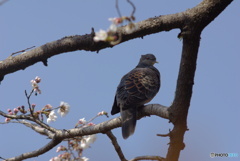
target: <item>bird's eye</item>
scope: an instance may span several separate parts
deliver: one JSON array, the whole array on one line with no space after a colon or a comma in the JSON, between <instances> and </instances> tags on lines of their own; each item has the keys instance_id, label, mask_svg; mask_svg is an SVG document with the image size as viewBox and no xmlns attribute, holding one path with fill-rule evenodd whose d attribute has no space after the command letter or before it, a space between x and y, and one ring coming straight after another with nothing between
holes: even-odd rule
<instances>
[{"instance_id":1,"label":"bird's eye","mask_svg":"<svg viewBox=\"0 0 240 161\"><path fill-rule=\"evenodd\" d=\"M148 60L151 58L147 57L145 58Z\"/></svg>"}]
</instances>

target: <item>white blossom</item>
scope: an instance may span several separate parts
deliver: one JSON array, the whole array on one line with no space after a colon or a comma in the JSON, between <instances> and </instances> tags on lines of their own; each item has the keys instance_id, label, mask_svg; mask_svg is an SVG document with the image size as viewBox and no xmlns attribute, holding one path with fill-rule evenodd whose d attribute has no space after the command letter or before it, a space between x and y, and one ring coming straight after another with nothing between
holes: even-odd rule
<instances>
[{"instance_id":1,"label":"white blossom","mask_svg":"<svg viewBox=\"0 0 240 161\"><path fill-rule=\"evenodd\" d=\"M90 159L86 157L81 157L81 161L88 161Z\"/></svg>"},{"instance_id":2,"label":"white blossom","mask_svg":"<svg viewBox=\"0 0 240 161\"><path fill-rule=\"evenodd\" d=\"M109 28L109 32L110 31L116 32L117 30L117 25L115 24L111 24Z\"/></svg>"},{"instance_id":3,"label":"white blossom","mask_svg":"<svg viewBox=\"0 0 240 161\"><path fill-rule=\"evenodd\" d=\"M54 157L49 160L50 161L61 161L61 158L59 157Z\"/></svg>"},{"instance_id":4,"label":"white blossom","mask_svg":"<svg viewBox=\"0 0 240 161\"><path fill-rule=\"evenodd\" d=\"M108 20L112 22L113 24L118 25L122 23L123 22L123 18L121 17L117 17L113 18L109 18Z\"/></svg>"},{"instance_id":5,"label":"white blossom","mask_svg":"<svg viewBox=\"0 0 240 161\"><path fill-rule=\"evenodd\" d=\"M108 33L104 30L100 29L100 31L95 33L95 34L94 38L93 38L95 42L102 41L106 41L107 37L108 37Z\"/></svg>"},{"instance_id":6,"label":"white blossom","mask_svg":"<svg viewBox=\"0 0 240 161\"><path fill-rule=\"evenodd\" d=\"M94 134L92 135L84 136L82 140L81 141L80 148L82 149L86 149L90 147L90 144L94 143L96 139L96 135Z\"/></svg>"},{"instance_id":7,"label":"white blossom","mask_svg":"<svg viewBox=\"0 0 240 161\"><path fill-rule=\"evenodd\" d=\"M48 116L47 121L48 124L53 121L56 121L57 117L54 110L52 110Z\"/></svg>"},{"instance_id":8,"label":"white blossom","mask_svg":"<svg viewBox=\"0 0 240 161\"><path fill-rule=\"evenodd\" d=\"M86 124L87 120L86 122L85 118L81 118L83 119L79 119L78 124Z\"/></svg>"},{"instance_id":9,"label":"white blossom","mask_svg":"<svg viewBox=\"0 0 240 161\"><path fill-rule=\"evenodd\" d=\"M66 113L67 115L70 109L70 105L67 103L62 101L61 103L60 101L60 109L59 107L58 112L61 116L62 117L66 115Z\"/></svg>"}]
</instances>

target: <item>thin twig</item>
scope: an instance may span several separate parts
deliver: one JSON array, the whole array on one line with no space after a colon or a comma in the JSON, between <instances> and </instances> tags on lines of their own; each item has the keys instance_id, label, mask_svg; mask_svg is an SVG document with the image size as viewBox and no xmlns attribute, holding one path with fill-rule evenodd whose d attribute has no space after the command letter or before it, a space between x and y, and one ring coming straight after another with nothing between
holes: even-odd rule
<instances>
[{"instance_id":1,"label":"thin twig","mask_svg":"<svg viewBox=\"0 0 240 161\"><path fill-rule=\"evenodd\" d=\"M34 46L27 48L13 53L10 55L12 56L16 54L21 52L25 52L27 50L34 48L36 46ZM0 5L1 5L1 4L0 3Z\"/></svg>"},{"instance_id":2,"label":"thin twig","mask_svg":"<svg viewBox=\"0 0 240 161\"><path fill-rule=\"evenodd\" d=\"M166 134L157 134L157 136L165 137L170 136L170 133Z\"/></svg>"},{"instance_id":3,"label":"thin twig","mask_svg":"<svg viewBox=\"0 0 240 161\"><path fill-rule=\"evenodd\" d=\"M70 153L74 159L75 161L77 158L73 152L73 150L71 149L73 149L70 145L70 139L68 139L68 147L67 152L71 152Z\"/></svg>"},{"instance_id":4,"label":"thin twig","mask_svg":"<svg viewBox=\"0 0 240 161\"><path fill-rule=\"evenodd\" d=\"M111 131L107 131L109 132L106 132L106 134L110 139L111 140L114 147L121 161L127 161L121 149L121 148L118 143L116 138Z\"/></svg>"},{"instance_id":5,"label":"thin twig","mask_svg":"<svg viewBox=\"0 0 240 161\"><path fill-rule=\"evenodd\" d=\"M31 108L30 99L31 96L34 91L34 89L33 88L29 95L28 96L26 89L25 91L25 95L27 98L27 100L30 112L33 118L35 119L34 114L33 115L34 110Z\"/></svg>"},{"instance_id":6,"label":"thin twig","mask_svg":"<svg viewBox=\"0 0 240 161\"><path fill-rule=\"evenodd\" d=\"M169 133L165 134L157 134L157 136L166 137L170 136L171 134L171 130L169 128Z\"/></svg>"},{"instance_id":7,"label":"thin twig","mask_svg":"<svg viewBox=\"0 0 240 161\"><path fill-rule=\"evenodd\" d=\"M1 116L13 119L24 119L35 122L36 123L42 127L54 133L56 133L57 130L54 128L49 126L43 122L40 122L42 121L36 119L29 115L10 115L5 113L0 110L0 114Z\"/></svg>"},{"instance_id":8,"label":"thin twig","mask_svg":"<svg viewBox=\"0 0 240 161\"><path fill-rule=\"evenodd\" d=\"M122 17L118 4L118 0L116 0L116 6L115 4L119 17Z\"/></svg>"},{"instance_id":9,"label":"thin twig","mask_svg":"<svg viewBox=\"0 0 240 161\"><path fill-rule=\"evenodd\" d=\"M6 160L6 159L0 156L0 159Z\"/></svg>"},{"instance_id":10,"label":"thin twig","mask_svg":"<svg viewBox=\"0 0 240 161\"><path fill-rule=\"evenodd\" d=\"M128 4L129 2L130 4L133 8L133 10L131 14L131 18L134 18L134 16L136 9L135 4L134 6L133 2L130 1L132 0L127 0Z\"/></svg>"}]
</instances>

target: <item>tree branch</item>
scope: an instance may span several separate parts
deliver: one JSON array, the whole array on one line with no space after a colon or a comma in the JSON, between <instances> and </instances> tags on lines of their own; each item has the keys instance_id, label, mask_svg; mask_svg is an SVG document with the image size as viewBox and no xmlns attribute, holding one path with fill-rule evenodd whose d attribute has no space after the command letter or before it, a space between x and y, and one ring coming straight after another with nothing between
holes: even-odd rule
<instances>
[{"instance_id":1,"label":"tree branch","mask_svg":"<svg viewBox=\"0 0 240 161\"><path fill-rule=\"evenodd\" d=\"M193 8L188 11L188 21L186 21L181 33L179 36L183 38L182 54L175 95L173 103L169 109L169 117L170 121L174 124L174 128L170 133L170 147L169 145L166 161L177 161L180 155L180 151L184 149L185 145L183 141L185 133L187 129L187 117L191 99L195 73L199 45L200 43L200 37L202 30L230 4L233 0L204 0L197 6Z\"/></svg>"},{"instance_id":2,"label":"tree branch","mask_svg":"<svg viewBox=\"0 0 240 161\"><path fill-rule=\"evenodd\" d=\"M27 127L29 127L36 132L42 135L49 136L47 137L52 138L54 137L54 133L53 133L50 131L44 128L39 126L36 124L31 123L24 120L20 120L22 121L10 121L10 123L19 123L25 125Z\"/></svg>"},{"instance_id":3,"label":"tree branch","mask_svg":"<svg viewBox=\"0 0 240 161\"><path fill-rule=\"evenodd\" d=\"M39 121L41 126L54 133L61 133L59 137L68 138L72 138L70 137L89 135L99 133L105 133L113 129L121 126L121 117L118 117L101 123L96 125L87 127L70 129L71 130L64 130L61 132L62 131L49 126L46 124L38 120L33 120L33 118L31 116L27 115L10 115L6 114L0 110L0 115L13 119L24 119L32 121ZM164 118L168 119L168 112L167 107L159 104L150 104L148 105L147 105L143 108L140 109L137 118L140 119L146 116L155 115Z\"/></svg>"},{"instance_id":4,"label":"tree branch","mask_svg":"<svg viewBox=\"0 0 240 161\"><path fill-rule=\"evenodd\" d=\"M140 156L136 157L128 161L133 161L146 160L154 160L161 161L165 161L165 158L158 156Z\"/></svg>"},{"instance_id":5,"label":"tree branch","mask_svg":"<svg viewBox=\"0 0 240 161\"><path fill-rule=\"evenodd\" d=\"M45 127L40 127L34 124L29 123L23 120L18 122L21 123L28 127L32 128L35 131L41 134L46 135L50 138L52 138L52 140L50 143L38 150L32 151L34 152L25 153L19 156L12 158L6 160L10 160L8 161L16 160L16 161L37 156L46 152L51 149L65 139L70 138L99 133L107 133L107 135L112 138L109 138L112 140L114 136L112 137L109 131L113 129L121 126L121 117L117 117L117 118L112 119L93 126L84 127L80 128L76 128L67 130L58 130L47 125L42 122L40 123L47 126L46 130ZM168 116L168 112L167 107L157 104L149 104L139 110L138 120L145 116L154 115L165 118ZM31 116L21 115L10 115L3 113L5 112L0 111L0 115L11 118L12 119L24 119L32 121L38 121L33 119Z\"/></svg>"},{"instance_id":6,"label":"tree branch","mask_svg":"<svg viewBox=\"0 0 240 161\"><path fill-rule=\"evenodd\" d=\"M105 133L115 128L120 127L122 123L121 121L121 117L118 117L113 119L97 124L97 125L81 128L76 128L68 130L67 131L66 133L62 133L61 135L62 135L61 137L67 138L75 136L79 136L88 135L99 133ZM163 118L167 118L165 117L168 116L168 111L166 106L164 106L157 104L150 104L145 106L144 107L144 108L139 109L137 117L137 119L140 119L146 116L155 115Z\"/></svg>"},{"instance_id":7,"label":"tree branch","mask_svg":"<svg viewBox=\"0 0 240 161\"><path fill-rule=\"evenodd\" d=\"M53 138L50 142L41 148L37 150L30 152L24 153L18 156L11 158L5 160L8 161L21 161L25 159L35 157L40 155L50 150L54 147L60 143L61 143L62 139L57 138Z\"/></svg>"},{"instance_id":8,"label":"tree branch","mask_svg":"<svg viewBox=\"0 0 240 161\"><path fill-rule=\"evenodd\" d=\"M122 151L120 146L119 145L117 141L117 139L113 134L111 131L107 131L109 132L106 132L106 134L110 139L115 149L115 150L117 153L121 161L127 161Z\"/></svg>"},{"instance_id":9,"label":"tree branch","mask_svg":"<svg viewBox=\"0 0 240 161\"><path fill-rule=\"evenodd\" d=\"M11 56L4 60L0 62L0 81L2 81L5 75L15 72L19 70L23 70L28 67L38 62L43 62L44 65L47 66L47 59L51 57L62 53L74 51L78 50L93 51L98 51L105 48L111 47L113 46L106 42L93 42L93 38L95 34L93 30L91 34L82 35L68 36L63 38L59 40L53 41L31 50L15 56ZM122 41L121 43L129 40L145 36L151 34L163 31L168 31L175 28L180 28L183 23L184 17L185 19L184 13L179 13L175 14L157 17L148 19L137 23L138 29L134 32L128 35L125 31L125 27L118 28L118 32L122 35Z\"/></svg>"},{"instance_id":10,"label":"tree branch","mask_svg":"<svg viewBox=\"0 0 240 161\"><path fill-rule=\"evenodd\" d=\"M35 122L36 123L42 127L54 133L55 131L56 133L56 129L51 127L43 122L40 122L42 121L36 119L29 115L11 115L7 114L0 110L0 114L1 116L9 118L18 120L20 119L24 119Z\"/></svg>"}]
</instances>

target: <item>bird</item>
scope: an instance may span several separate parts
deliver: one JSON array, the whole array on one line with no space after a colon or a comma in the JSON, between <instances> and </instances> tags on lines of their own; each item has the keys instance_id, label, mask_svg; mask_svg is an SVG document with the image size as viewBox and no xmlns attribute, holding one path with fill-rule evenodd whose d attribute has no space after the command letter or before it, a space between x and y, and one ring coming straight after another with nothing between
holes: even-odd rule
<instances>
[{"instance_id":1,"label":"bird","mask_svg":"<svg viewBox=\"0 0 240 161\"><path fill-rule=\"evenodd\" d=\"M137 116L137 112L139 108L144 106L144 105L152 100L158 92L160 88L161 83L160 82L160 72L153 65L157 63L156 58L153 54L146 54L141 56L140 60L136 67L129 72L123 76L117 88L111 112L111 115L114 115L120 112L122 124L122 135L125 140L134 133L136 125Z\"/></svg>"}]
</instances>

